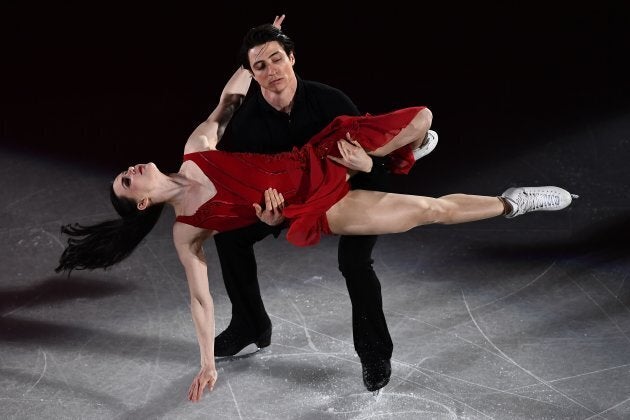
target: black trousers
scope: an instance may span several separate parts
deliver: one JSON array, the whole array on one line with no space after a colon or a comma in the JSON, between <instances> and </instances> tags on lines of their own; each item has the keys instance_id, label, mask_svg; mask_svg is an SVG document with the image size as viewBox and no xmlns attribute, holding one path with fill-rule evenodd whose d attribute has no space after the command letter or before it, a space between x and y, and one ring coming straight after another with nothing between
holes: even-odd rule
<instances>
[{"instance_id":1,"label":"black trousers","mask_svg":"<svg viewBox=\"0 0 630 420\"><path fill-rule=\"evenodd\" d=\"M380 283L372 266L373 261L371 255L378 236L340 236L338 252L339 268L346 281L352 308L353 336L355 349L360 358L371 357L391 358L393 346L383 312ZM232 304L232 319L229 325L251 333L255 338L272 325L265 308L261 297L257 274L257 266L253 248L254 244L271 234L279 235L279 228L269 226L261 222L241 229L221 233L214 236L226 290Z\"/></svg>"}]
</instances>

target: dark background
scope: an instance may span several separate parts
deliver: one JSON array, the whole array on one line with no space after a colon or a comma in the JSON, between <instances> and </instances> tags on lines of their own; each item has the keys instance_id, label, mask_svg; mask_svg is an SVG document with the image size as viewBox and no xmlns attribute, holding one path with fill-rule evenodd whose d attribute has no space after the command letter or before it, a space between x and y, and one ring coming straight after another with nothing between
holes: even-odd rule
<instances>
[{"instance_id":1,"label":"dark background","mask_svg":"<svg viewBox=\"0 0 630 420\"><path fill-rule=\"evenodd\" d=\"M282 29L296 41L296 72L304 78L318 80L343 89L364 112L375 113L409 105L427 105L434 111L434 127L440 134L440 149L450 164L465 170L473 152L489 161L520 152L535 142L548 141L550 132L580 125L603 116L627 114L629 86L627 60L630 21L627 2L447 2L383 3L370 7L361 2L266 4L231 1L202 4L149 3L132 5L92 2L53 5L22 2L2 3L2 50L1 139L6 147L115 170L152 159L164 169L176 170L187 135L206 117L215 104L222 87L237 66L236 53L243 35L251 26L272 21L275 14L288 14ZM435 159L427 166L445 163Z\"/></svg>"}]
</instances>

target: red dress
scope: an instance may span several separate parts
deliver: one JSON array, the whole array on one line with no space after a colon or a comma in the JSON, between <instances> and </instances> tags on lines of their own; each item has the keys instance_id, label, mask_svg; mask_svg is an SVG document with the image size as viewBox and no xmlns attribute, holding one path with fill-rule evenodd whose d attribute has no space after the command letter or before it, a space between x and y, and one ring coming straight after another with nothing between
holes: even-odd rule
<instances>
[{"instance_id":1,"label":"red dress","mask_svg":"<svg viewBox=\"0 0 630 420\"><path fill-rule=\"evenodd\" d=\"M261 154L215 151L207 151L184 154L184 160L193 160L215 185L217 193L190 216L177 216L176 221L202 228L221 232L239 228L258 222L253 203L259 203L264 207L264 190L274 188L282 194L287 204L283 212L289 223L287 234L288 241L298 246L305 246L317 244L322 233L330 234L325 213L350 190L346 179L347 169L327 158L327 154L340 157L336 142L345 137L347 132L367 151L375 150L389 141L400 132L423 107L411 107L376 116L339 116L303 146L290 151L269 155ZM412 150L408 146L391 152L391 171L398 174L407 174L414 162Z\"/></svg>"}]
</instances>

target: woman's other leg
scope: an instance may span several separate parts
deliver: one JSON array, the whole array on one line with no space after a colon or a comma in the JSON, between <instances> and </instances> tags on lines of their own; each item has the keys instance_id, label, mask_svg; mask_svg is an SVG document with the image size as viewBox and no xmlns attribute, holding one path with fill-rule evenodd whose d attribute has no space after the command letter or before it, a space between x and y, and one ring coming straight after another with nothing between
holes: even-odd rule
<instances>
[{"instance_id":1,"label":"woman's other leg","mask_svg":"<svg viewBox=\"0 0 630 420\"><path fill-rule=\"evenodd\" d=\"M377 156L384 156L389 154L395 150L403 147L409 144L412 150L420 147L422 143L425 139L428 131L431 126L433 117L432 113L429 108L423 108L413 118L406 127L405 127L387 143L369 153L370 155Z\"/></svg>"}]
</instances>

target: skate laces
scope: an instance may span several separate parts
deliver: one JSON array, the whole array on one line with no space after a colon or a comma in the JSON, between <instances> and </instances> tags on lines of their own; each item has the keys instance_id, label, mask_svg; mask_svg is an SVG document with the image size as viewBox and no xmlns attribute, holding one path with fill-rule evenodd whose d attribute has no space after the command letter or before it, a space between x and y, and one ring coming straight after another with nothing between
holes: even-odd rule
<instances>
[{"instance_id":1,"label":"skate laces","mask_svg":"<svg viewBox=\"0 0 630 420\"><path fill-rule=\"evenodd\" d=\"M520 209L526 209L530 211L552 207L556 207L560 205L560 199L559 195L551 193L538 192L534 193L529 193L524 191L516 197L516 201Z\"/></svg>"}]
</instances>

